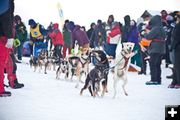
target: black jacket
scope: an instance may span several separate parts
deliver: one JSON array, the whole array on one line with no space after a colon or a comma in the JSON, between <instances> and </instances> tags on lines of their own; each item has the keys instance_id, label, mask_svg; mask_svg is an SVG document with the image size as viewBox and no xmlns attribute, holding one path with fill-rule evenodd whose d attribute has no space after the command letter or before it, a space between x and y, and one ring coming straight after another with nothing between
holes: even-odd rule
<instances>
[{"instance_id":1,"label":"black jacket","mask_svg":"<svg viewBox=\"0 0 180 120\"><path fill-rule=\"evenodd\" d=\"M172 44L172 50L173 48L176 52L177 48L180 48L179 45L180 47L180 23L178 23L175 27L173 33L173 37L172 35L173 39Z\"/></svg>"},{"instance_id":2,"label":"black jacket","mask_svg":"<svg viewBox=\"0 0 180 120\"><path fill-rule=\"evenodd\" d=\"M162 25L161 18L159 15L155 15L157 16L152 17L149 23L149 25L151 29L151 30L146 36L145 34L146 39L151 40L152 40L152 41L149 47L149 53L156 53L165 54L165 36L166 38L165 32Z\"/></svg>"}]
</instances>

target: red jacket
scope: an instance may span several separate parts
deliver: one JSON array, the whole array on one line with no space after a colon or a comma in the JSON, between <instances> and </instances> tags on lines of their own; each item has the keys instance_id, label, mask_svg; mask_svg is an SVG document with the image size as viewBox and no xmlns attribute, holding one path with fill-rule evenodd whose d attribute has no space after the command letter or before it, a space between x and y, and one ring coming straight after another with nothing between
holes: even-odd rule
<instances>
[{"instance_id":1,"label":"red jacket","mask_svg":"<svg viewBox=\"0 0 180 120\"><path fill-rule=\"evenodd\" d=\"M58 26L58 23L54 23L56 24L53 24L54 29L52 33L50 33L50 36L52 40L52 42L54 46L59 45L63 45L64 43L63 37L62 34L58 28L59 24Z\"/></svg>"},{"instance_id":2,"label":"red jacket","mask_svg":"<svg viewBox=\"0 0 180 120\"><path fill-rule=\"evenodd\" d=\"M118 25L117 25L113 28L112 28L111 32L109 34L110 37L114 37L119 34L121 34L121 33L120 29Z\"/></svg>"},{"instance_id":3,"label":"red jacket","mask_svg":"<svg viewBox=\"0 0 180 120\"><path fill-rule=\"evenodd\" d=\"M121 31L118 25L114 26L109 34L108 33L107 39L107 43L111 43L109 44L113 43L117 43L119 39L119 37L117 35L121 35ZM118 38L115 37L117 36ZM113 40L113 38L114 38L114 39ZM117 39L117 40L116 41L116 39Z\"/></svg>"}]
</instances>

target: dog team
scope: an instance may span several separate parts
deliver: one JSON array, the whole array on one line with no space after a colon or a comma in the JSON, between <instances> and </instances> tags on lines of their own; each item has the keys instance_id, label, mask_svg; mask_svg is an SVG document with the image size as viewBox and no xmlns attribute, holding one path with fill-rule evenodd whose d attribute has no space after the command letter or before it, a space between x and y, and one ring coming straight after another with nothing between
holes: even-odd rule
<instances>
[{"instance_id":1,"label":"dog team","mask_svg":"<svg viewBox=\"0 0 180 120\"><path fill-rule=\"evenodd\" d=\"M74 49L71 50L71 54L65 56L67 57L63 58L59 58L55 55L55 51L50 51L43 49L41 49L37 57L32 57L30 60L30 66L33 66L35 72L38 67L40 72L41 71L43 66L44 66L44 72L46 75L48 67L50 69L53 65L53 67L55 71L57 65L58 67L56 71L56 79L62 79L69 80L73 81L73 77L74 75L77 79L77 83L75 87L78 88L80 83L84 83L84 85L80 92L80 95L82 95L84 90L88 88L88 89L90 93L93 97L99 96L98 92L99 92L101 87L102 87L102 91L101 95L103 98L104 94L109 90L107 90L108 80L108 75L110 70L113 70L114 88L114 99L116 95L117 84L120 79L124 81L122 86L125 95L129 95L125 89L125 85L127 84L127 71L130 59L134 54L133 50L134 46L134 43L128 42L121 44L121 41L119 40L117 53L116 54L116 59L114 59L114 66L110 68L109 62L113 60L113 57L106 54L104 50L98 49L93 49L86 47L80 47L77 41L75 42ZM83 73L85 76L85 80L82 80ZM62 74L64 74L66 78L62 78Z\"/></svg>"}]
</instances>

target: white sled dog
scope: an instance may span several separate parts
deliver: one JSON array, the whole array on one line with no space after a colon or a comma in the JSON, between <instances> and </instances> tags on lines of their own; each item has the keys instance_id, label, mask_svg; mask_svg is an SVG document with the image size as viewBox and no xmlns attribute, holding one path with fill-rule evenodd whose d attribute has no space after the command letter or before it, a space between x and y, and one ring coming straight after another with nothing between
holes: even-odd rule
<instances>
[{"instance_id":1,"label":"white sled dog","mask_svg":"<svg viewBox=\"0 0 180 120\"><path fill-rule=\"evenodd\" d=\"M114 77L113 75L114 82L113 86L114 90L114 94L113 98L115 98L117 91L117 83L120 79L123 80L123 84L122 87L125 95L127 96L128 94L125 89L125 85L126 85L128 80L127 79L127 73L128 71L130 58L135 54L133 51L134 45L135 44L130 42L126 42L122 44L120 42L118 45L118 50L116 50L115 66L114 69ZM122 46L123 44L123 48Z\"/></svg>"}]
</instances>

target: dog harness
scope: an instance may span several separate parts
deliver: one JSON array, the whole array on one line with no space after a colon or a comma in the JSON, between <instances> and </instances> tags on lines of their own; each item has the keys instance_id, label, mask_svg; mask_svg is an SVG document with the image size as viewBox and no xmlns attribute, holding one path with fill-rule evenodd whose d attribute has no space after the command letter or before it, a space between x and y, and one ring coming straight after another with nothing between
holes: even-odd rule
<instances>
[{"instance_id":1,"label":"dog harness","mask_svg":"<svg viewBox=\"0 0 180 120\"><path fill-rule=\"evenodd\" d=\"M83 63L80 59L81 65L82 63L82 68L86 67L85 66L89 61L89 57L86 58L82 57L81 58L86 62Z\"/></svg>"},{"instance_id":2,"label":"dog harness","mask_svg":"<svg viewBox=\"0 0 180 120\"><path fill-rule=\"evenodd\" d=\"M125 61L125 63L123 67L117 70L122 70L126 68L128 64L129 60L129 58L128 58L121 53L123 57L123 58Z\"/></svg>"}]
</instances>

